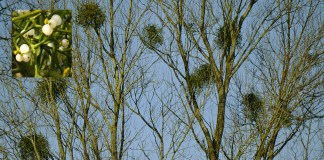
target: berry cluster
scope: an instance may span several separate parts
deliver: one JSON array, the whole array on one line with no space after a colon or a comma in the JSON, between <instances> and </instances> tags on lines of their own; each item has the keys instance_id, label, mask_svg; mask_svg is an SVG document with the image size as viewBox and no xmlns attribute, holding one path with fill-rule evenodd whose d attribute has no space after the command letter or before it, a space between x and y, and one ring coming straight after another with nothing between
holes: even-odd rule
<instances>
[{"instance_id":1,"label":"berry cluster","mask_svg":"<svg viewBox=\"0 0 324 160\"><path fill-rule=\"evenodd\" d=\"M45 35L49 36L53 33L53 29L58 26L61 25L62 21L61 17L58 15L56 14L52 16L50 20L46 19L45 21L45 25L42 27L42 31Z\"/></svg>"},{"instance_id":2,"label":"berry cluster","mask_svg":"<svg viewBox=\"0 0 324 160\"><path fill-rule=\"evenodd\" d=\"M31 53L28 45L26 44L22 44L20 47L20 53L22 54L16 54L16 60L19 62L23 62L21 61L27 62L31 61L30 60Z\"/></svg>"},{"instance_id":3,"label":"berry cluster","mask_svg":"<svg viewBox=\"0 0 324 160\"><path fill-rule=\"evenodd\" d=\"M23 71L33 72L25 76L33 76L38 77L51 76L49 75L42 75L41 73L55 72L55 75L63 75L64 70L71 67L71 47L70 42L72 26L71 22L72 16L71 12L67 10L48 11L44 10L18 10L13 12L12 17L13 29L12 33L13 53L16 68L13 68L13 73L20 73L24 75ZM26 62L27 66L16 62Z\"/></svg>"}]
</instances>

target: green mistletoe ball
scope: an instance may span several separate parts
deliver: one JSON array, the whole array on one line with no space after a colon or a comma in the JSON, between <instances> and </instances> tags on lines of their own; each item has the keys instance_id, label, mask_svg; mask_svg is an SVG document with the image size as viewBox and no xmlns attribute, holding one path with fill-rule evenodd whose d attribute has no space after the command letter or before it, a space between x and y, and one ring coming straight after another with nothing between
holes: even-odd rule
<instances>
[{"instance_id":1,"label":"green mistletoe ball","mask_svg":"<svg viewBox=\"0 0 324 160\"><path fill-rule=\"evenodd\" d=\"M97 3L93 2L89 2L84 4L83 5L82 3L80 7L79 5L77 19L77 23L83 27L88 28L88 27L92 27L95 29L97 29L101 27L104 23L106 19L106 17L105 13L100 7Z\"/></svg>"},{"instance_id":2,"label":"green mistletoe ball","mask_svg":"<svg viewBox=\"0 0 324 160\"><path fill-rule=\"evenodd\" d=\"M150 24L144 27L142 32L141 39L145 46L146 46L151 49L156 48L163 44L164 40L164 39L162 31L162 26L161 28L154 24Z\"/></svg>"},{"instance_id":3,"label":"green mistletoe ball","mask_svg":"<svg viewBox=\"0 0 324 160\"><path fill-rule=\"evenodd\" d=\"M37 154L39 155L41 159L48 159L52 158L51 154L50 153L50 148L48 140L41 134L30 134L32 135L27 135L22 137L19 142L18 145L20 153L20 158L25 159L37 159ZM33 145L34 143L35 145L35 146Z\"/></svg>"}]
</instances>

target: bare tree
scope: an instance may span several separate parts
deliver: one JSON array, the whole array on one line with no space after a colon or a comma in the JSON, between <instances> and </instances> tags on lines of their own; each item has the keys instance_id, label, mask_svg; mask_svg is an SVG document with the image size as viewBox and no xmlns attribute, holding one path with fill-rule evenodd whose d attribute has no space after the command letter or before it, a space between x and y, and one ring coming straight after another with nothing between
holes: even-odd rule
<instances>
[{"instance_id":1,"label":"bare tree","mask_svg":"<svg viewBox=\"0 0 324 160\"><path fill-rule=\"evenodd\" d=\"M192 155L188 153L184 154L183 149L188 141L189 136L193 123L193 117L188 117L192 120L187 123L187 117L183 110L181 111L182 104L177 101L178 94L174 90L173 85L163 84L160 82L153 83L143 83L137 90L133 92L131 98L133 102L134 106L130 105L130 109L142 120L145 125L149 130L149 134L154 136L144 136L145 140L144 143L150 144L150 140L152 145L148 145L142 148L141 149L145 157L149 159L156 157L162 160L169 159L176 159L181 158L190 159ZM142 104L148 104L146 105L140 105Z\"/></svg>"},{"instance_id":2,"label":"bare tree","mask_svg":"<svg viewBox=\"0 0 324 160\"><path fill-rule=\"evenodd\" d=\"M279 27L272 31L277 36L272 39L270 34L265 40L266 46L264 46L258 51L260 60L258 67L260 68L260 74L259 78L264 84L267 98L266 102L271 111L272 115L269 119L269 125L261 138L261 143L257 150L255 157L257 159L262 157L266 158L273 159L294 136L301 126L309 119L322 117L322 111L318 105L322 95L321 91L322 85L323 66L321 65L322 57L321 40L323 37L323 26L317 25L321 20L317 19L319 6L319 2L315 1L305 2L296 2L288 1L283 3L281 7L286 8L287 14L281 17ZM290 130L288 136L282 141L278 143L278 135L281 130L285 131Z\"/></svg>"},{"instance_id":3,"label":"bare tree","mask_svg":"<svg viewBox=\"0 0 324 160\"><path fill-rule=\"evenodd\" d=\"M35 140L27 135L41 134L48 140L50 148L45 157L55 159L111 159L115 160L128 159L269 159L279 158L287 153L289 158L300 157L307 159L316 158L320 159L323 154L315 156L317 147L323 145L322 131L323 109L323 66L322 45L323 33L322 18L320 13L321 3L317 1L258 1L254 0L198 1L170 0L90 1L52 1L1 2L0 11L1 15L0 48L1 53L0 102L0 159L22 159L19 141L24 137L31 139L30 156L37 159L43 159ZM11 49L10 35L11 31L10 22L11 11L20 7L47 9L72 9L72 31L60 30L60 33L74 33L70 37L73 55L72 77L63 79L15 79L10 77L10 60L15 54ZM244 66L251 70L243 71ZM314 143L321 140L321 145Z\"/></svg>"},{"instance_id":4,"label":"bare tree","mask_svg":"<svg viewBox=\"0 0 324 160\"><path fill-rule=\"evenodd\" d=\"M136 47L133 42L136 29L140 22L141 18L147 10L147 8L142 8L133 1L121 2L115 2L111 0L107 3L102 2L102 6L93 2L81 4L78 9L77 23L83 27L76 32L81 35L76 40L77 56L75 57L76 65L76 69L74 73L81 76L74 77L76 84L76 91L80 97L82 113L81 113L84 124L82 128L87 130L92 140L90 144L96 159L102 159L100 151L109 152L109 157L114 160L121 159L125 156L132 140L132 136L125 136L131 134L127 130L127 123L131 113L126 110L127 97L144 75L136 74L136 68L139 64L143 51L143 47ZM87 41L82 41L81 39L83 30L86 33ZM85 156L88 157L86 144L82 144ZM100 116L102 120L98 121L98 125L94 125L93 121L97 121L96 116ZM91 89L97 88L96 93ZM82 135L87 136L84 130ZM85 48L85 52L79 48ZM86 143L85 136L83 142ZM97 11L93 12L94 7ZM102 145L102 149L98 148Z\"/></svg>"},{"instance_id":5,"label":"bare tree","mask_svg":"<svg viewBox=\"0 0 324 160\"><path fill-rule=\"evenodd\" d=\"M321 20L320 15L320 3L316 1L300 2L285 1L279 6L285 10L282 15L275 28L266 37L255 51L256 56L250 59L251 69L246 79L255 82L250 88L248 83L243 86L238 81L238 94L237 99L241 99L241 102L237 103L238 109L233 109L233 117L237 119L233 121L233 125L237 126L237 130L233 130L231 136L239 141L238 147L230 148L230 141L225 141L228 143L226 147L223 151L227 156L228 159L236 159L242 156L255 159L271 159L290 149L285 150L290 141L296 142L298 137L306 138L306 143L298 144L293 144L294 148L298 147L307 150L310 140L308 136L314 136L319 133L310 133L313 119L323 118L323 110L320 105L323 98L322 88L323 79L322 50L323 26L319 25ZM305 154L299 156L309 157L308 152L306 150ZM243 156L250 150L253 154ZM231 152L234 152L231 157Z\"/></svg>"},{"instance_id":6,"label":"bare tree","mask_svg":"<svg viewBox=\"0 0 324 160\"><path fill-rule=\"evenodd\" d=\"M155 1L159 8L153 11L170 35L170 40L164 44L165 48L161 49L157 48L152 48L173 71L184 91L188 107L186 109L194 115L203 134L203 141L197 134L197 129L193 127L192 131L198 144L205 153L208 159L219 159L220 148L224 131L226 102L232 77L236 73L252 52L260 41L271 29L280 16L280 3L273 2L263 3L258 3L254 0L248 1L220 1L212 2L204 0L200 2L188 1L189 2L179 1ZM212 114L215 119L206 122L206 117L203 113L204 107L199 102L197 89L206 84L215 84L217 102L214 107L217 108L217 113ZM197 72L204 72L205 77L201 77L196 82L195 75L202 75ZM192 66L202 66L193 71ZM250 26L251 28L244 30L245 26ZM209 125L216 122L214 126ZM254 10L258 6L259 10ZM264 12L259 13L260 10Z\"/></svg>"}]
</instances>

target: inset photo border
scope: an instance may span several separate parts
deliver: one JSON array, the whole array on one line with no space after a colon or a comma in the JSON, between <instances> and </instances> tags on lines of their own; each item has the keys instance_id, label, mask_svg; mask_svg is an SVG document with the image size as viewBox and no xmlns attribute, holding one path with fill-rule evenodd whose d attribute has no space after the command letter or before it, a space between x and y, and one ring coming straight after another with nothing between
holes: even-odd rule
<instances>
[{"instance_id":1,"label":"inset photo border","mask_svg":"<svg viewBox=\"0 0 324 160\"><path fill-rule=\"evenodd\" d=\"M34 78L51 77L57 78L66 77L71 77L72 55L72 10L17 10L12 12L12 73L13 77L36 77Z\"/></svg>"}]
</instances>

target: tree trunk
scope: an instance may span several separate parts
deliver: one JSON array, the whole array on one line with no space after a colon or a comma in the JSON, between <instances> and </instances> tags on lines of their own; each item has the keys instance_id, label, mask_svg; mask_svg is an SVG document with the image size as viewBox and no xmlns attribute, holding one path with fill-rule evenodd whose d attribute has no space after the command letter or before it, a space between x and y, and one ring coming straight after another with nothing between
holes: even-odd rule
<instances>
[{"instance_id":1,"label":"tree trunk","mask_svg":"<svg viewBox=\"0 0 324 160\"><path fill-rule=\"evenodd\" d=\"M58 106L56 105L53 93L52 89L53 90L52 86L53 81L51 80L47 83L49 83L49 88L50 98L51 104L53 108L53 117L55 125L56 131L56 135L59 148L60 152L60 159L66 159L65 151L63 145L61 132L60 119L59 113L58 110Z\"/></svg>"},{"instance_id":2,"label":"tree trunk","mask_svg":"<svg viewBox=\"0 0 324 160\"><path fill-rule=\"evenodd\" d=\"M119 116L115 115L119 113L115 113L114 112L115 116L113 124L111 131L111 156L112 160L118 160L117 145L117 131L118 121L118 117Z\"/></svg>"},{"instance_id":3,"label":"tree trunk","mask_svg":"<svg viewBox=\"0 0 324 160\"><path fill-rule=\"evenodd\" d=\"M280 128L277 129L276 128L273 134L273 136L270 141L268 147L269 145L269 148L267 154L267 159L269 160L273 160L274 156L274 151L276 150L274 150L276 142L277 137L280 130Z\"/></svg>"},{"instance_id":4,"label":"tree trunk","mask_svg":"<svg viewBox=\"0 0 324 160\"><path fill-rule=\"evenodd\" d=\"M216 127L214 134L214 142L215 148L213 148L215 153L215 160L218 160L219 158L219 154L222 138L224 129L225 119L225 115L226 97L227 96L226 93L223 91L222 91L218 93L220 95L218 96L219 100L218 109Z\"/></svg>"}]
</instances>

